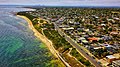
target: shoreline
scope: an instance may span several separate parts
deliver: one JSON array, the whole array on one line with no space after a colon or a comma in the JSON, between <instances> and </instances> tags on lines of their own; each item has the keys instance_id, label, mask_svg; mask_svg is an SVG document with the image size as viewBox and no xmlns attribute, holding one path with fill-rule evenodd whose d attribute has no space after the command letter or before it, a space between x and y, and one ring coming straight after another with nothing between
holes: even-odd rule
<instances>
[{"instance_id":1,"label":"shoreline","mask_svg":"<svg viewBox=\"0 0 120 67\"><path fill-rule=\"evenodd\" d=\"M44 36L35 29L31 21L31 19L30 21L27 17L23 16L17 15L19 17L25 19L28 23L29 28L33 31L35 36L43 42L41 43L43 43L48 47L52 54L54 54L57 58L58 56L56 54L55 50L54 49L51 45L52 45L52 42L51 42Z\"/></svg>"},{"instance_id":2,"label":"shoreline","mask_svg":"<svg viewBox=\"0 0 120 67\"><path fill-rule=\"evenodd\" d=\"M34 27L31 20L30 20L26 17L24 16L18 15L16 16L22 18L28 22L28 24L29 28L33 31L35 36L43 42L41 43L44 43L48 48L53 55L57 58L62 61L65 66L70 67L71 67L59 54L59 53L54 47L52 44L52 43L48 38L37 31Z\"/></svg>"}]
</instances>

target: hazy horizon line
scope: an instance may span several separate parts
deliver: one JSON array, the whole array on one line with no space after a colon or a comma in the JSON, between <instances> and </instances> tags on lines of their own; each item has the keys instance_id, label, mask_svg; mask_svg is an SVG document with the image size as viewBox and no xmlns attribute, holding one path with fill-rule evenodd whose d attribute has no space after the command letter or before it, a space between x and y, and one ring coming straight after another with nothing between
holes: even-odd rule
<instances>
[{"instance_id":1,"label":"hazy horizon line","mask_svg":"<svg viewBox=\"0 0 120 67\"><path fill-rule=\"evenodd\" d=\"M13 6L28 6L29 8L29 6L33 7L37 6L36 7L42 6L43 7L119 7L120 9L120 6L104 6L106 5L102 6L96 6L92 5L94 6L90 5L86 5L88 6L82 5L77 6L75 5L68 5L70 6L66 5L47 5L35 4L0 4L0 6L10 6L8 7Z\"/></svg>"}]
</instances>

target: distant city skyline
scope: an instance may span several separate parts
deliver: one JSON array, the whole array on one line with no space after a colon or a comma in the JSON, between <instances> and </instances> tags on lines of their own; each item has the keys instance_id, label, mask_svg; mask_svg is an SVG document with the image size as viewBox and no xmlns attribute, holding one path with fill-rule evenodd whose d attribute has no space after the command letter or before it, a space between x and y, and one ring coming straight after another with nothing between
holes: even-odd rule
<instances>
[{"instance_id":1,"label":"distant city skyline","mask_svg":"<svg viewBox=\"0 0 120 67\"><path fill-rule=\"evenodd\" d=\"M3 5L40 5L53 6L120 6L120 0L28 0L30 1L26 0L0 0L0 4Z\"/></svg>"}]
</instances>

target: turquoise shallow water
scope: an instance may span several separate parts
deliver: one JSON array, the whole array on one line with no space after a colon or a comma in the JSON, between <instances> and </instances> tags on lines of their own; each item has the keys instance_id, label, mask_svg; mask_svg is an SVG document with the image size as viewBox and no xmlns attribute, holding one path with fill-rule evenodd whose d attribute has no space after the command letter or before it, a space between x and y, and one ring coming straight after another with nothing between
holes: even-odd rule
<instances>
[{"instance_id":1,"label":"turquoise shallow water","mask_svg":"<svg viewBox=\"0 0 120 67\"><path fill-rule=\"evenodd\" d=\"M11 14L12 11L16 12L19 11L23 11L27 9L21 8L0 8L0 67L45 67L49 64L52 59L51 55L48 54L50 54L49 50L45 47L44 46L33 34L33 33L29 28L26 21L22 19Z\"/></svg>"}]
</instances>

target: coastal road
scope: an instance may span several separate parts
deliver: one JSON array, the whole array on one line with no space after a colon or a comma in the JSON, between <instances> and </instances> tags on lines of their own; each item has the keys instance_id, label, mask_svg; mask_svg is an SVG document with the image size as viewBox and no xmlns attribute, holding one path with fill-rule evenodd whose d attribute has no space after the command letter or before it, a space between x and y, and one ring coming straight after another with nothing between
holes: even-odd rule
<instances>
[{"instance_id":1,"label":"coastal road","mask_svg":"<svg viewBox=\"0 0 120 67\"><path fill-rule=\"evenodd\" d=\"M97 63L97 61L90 56L89 57L88 53L85 52L87 51L85 51L74 41L62 31L60 30L58 26L54 23L53 23L55 27L55 28L59 33L61 36L65 36L64 37L73 47L77 49L79 53L87 59L96 67L103 67Z\"/></svg>"},{"instance_id":2,"label":"coastal road","mask_svg":"<svg viewBox=\"0 0 120 67\"><path fill-rule=\"evenodd\" d=\"M72 67L63 59L65 58L62 58L58 51L54 48L51 41L44 35L43 35L36 30L33 25L31 20L30 20L26 17L25 16L17 15L19 17L24 19L28 22L29 28L33 31L35 36L40 39L43 43L47 45L52 54L54 55L62 61L65 65L65 67Z\"/></svg>"}]
</instances>

